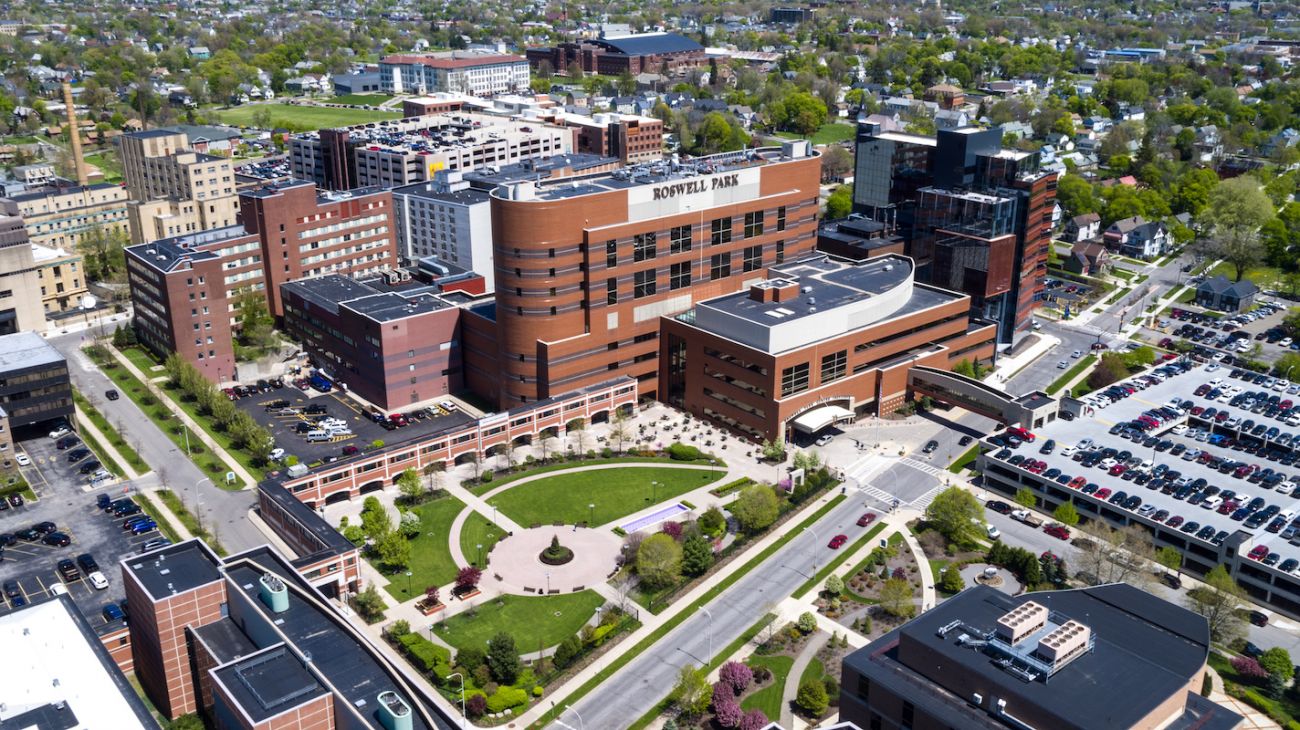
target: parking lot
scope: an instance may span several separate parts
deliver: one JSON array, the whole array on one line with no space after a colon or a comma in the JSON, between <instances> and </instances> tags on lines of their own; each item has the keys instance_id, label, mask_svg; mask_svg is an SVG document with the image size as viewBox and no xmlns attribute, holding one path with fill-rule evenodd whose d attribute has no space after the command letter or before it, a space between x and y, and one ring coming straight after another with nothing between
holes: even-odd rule
<instances>
[{"instance_id":1,"label":"parking lot","mask_svg":"<svg viewBox=\"0 0 1300 730\"><path fill-rule=\"evenodd\" d=\"M1232 368L1210 363L1145 388L1099 410L1092 416L1070 421L1058 420L1035 430L1036 441L1005 451L994 448L994 455L1018 472L1032 472L1037 478L1021 483L1052 482L1051 493L1070 497L1083 516L1105 515L1115 521L1139 521L1180 535L1181 541L1202 547L1201 555L1217 552L1226 541L1280 571L1300 575L1300 532L1287 529L1294 524L1300 529L1300 471L1296 457L1300 450L1300 426L1230 403L1234 394L1262 392L1281 401L1300 398L1300 387L1289 383L1259 384L1232 377ZM1187 415L1167 420L1146 435L1158 435L1158 443L1149 446L1147 437L1135 440L1111 431L1175 400L1189 406ZM1218 399L1195 394L1198 387L1209 382L1222 388ZM1108 448L1117 452L1090 467L1091 458L1079 455ZM1260 424L1277 429L1273 436L1249 436ZM1017 456L1044 465L1009 464ZM1042 453L1048 439L1055 442L1052 453ZM1206 408L1216 408L1215 417L1205 420ZM1130 507L1115 501L1121 491ZM1072 447L1091 441L1082 452ZM1234 503L1231 509L1221 510L1225 502ZM1256 499L1256 507L1240 511ZM1236 429L1225 425L1237 420ZM1268 469L1280 476L1267 477ZM1229 414L1220 421L1217 413Z\"/></svg>"},{"instance_id":2,"label":"parking lot","mask_svg":"<svg viewBox=\"0 0 1300 730\"><path fill-rule=\"evenodd\" d=\"M78 464L69 463L65 455L72 449L58 450L53 439L38 434L15 445L32 459L32 463L21 470L39 499L0 512L0 544L6 544L0 555L0 583L15 582L18 594L27 602L64 587L92 625L101 631L116 628L115 623L104 620L103 609L108 604L120 604L125 597L118 568L120 558L139 552L143 543L160 536L156 530L134 536L122 528L123 517L114 518L96 507L97 495L103 493L118 499L130 490L130 485L116 479L91 489L85 476L78 473ZM58 561L65 558L75 561L83 554L90 554L108 581L108 588L100 590L92 588L81 569L76 570L78 578L64 581L57 569ZM46 544L41 537L29 541L16 535L24 530L47 522L71 538L71 544L63 547ZM6 595L0 602L0 611L13 611L15 600Z\"/></svg>"},{"instance_id":3,"label":"parking lot","mask_svg":"<svg viewBox=\"0 0 1300 730\"><path fill-rule=\"evenodd\" d=\"M361 450L376 440L392 443L418 437L424 434L459 426L474 419L460 410L448 411L434 407L434 412L412 411L409 425L390 429L379 423L347 396L334 391L323 393L313 388L306 391L287 383L284 387L240 398L234 402L271 433L278 448L284 449L286 456L293 455L302 463L309 464L343 457ZM324 441L308 441L305 433L316 428L311 425L324 417L343 420L352 434L334 436ZM280 409L267 408L281 401L285 402ZM320 411L307 414L308 409Z\"/></svg>"}]
</instances>

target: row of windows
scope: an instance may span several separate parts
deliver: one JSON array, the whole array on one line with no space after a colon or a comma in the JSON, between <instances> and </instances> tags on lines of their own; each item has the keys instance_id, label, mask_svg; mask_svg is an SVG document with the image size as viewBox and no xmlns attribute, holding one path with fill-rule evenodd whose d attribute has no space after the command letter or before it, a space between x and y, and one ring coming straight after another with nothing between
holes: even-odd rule
<instances>
[{"instance_id":1,"label":"row of windows","mask_svg":"<svg viewBox=\"0 0 1300 730\"><path fill-rule=\"evenodd\" d=\"M633 236L633 262L639 262L656 258L658 253L656 232L638 233ZM692 227L688 224L671 228L669 233L670 255L692 251L693 243ZM720 245L732 242L732 217L712 219L710 223L710 245ZM744 238L750 238L762 235L765 230L765 211L754 211L744 214ZM618 252L619 244L616 238L606 241L606 268L613 268L618 265ZM786 227L786 208L782 206L777 209L776 220L776 231L784 231ZM783 241L781 247L783 256Z\"/></svg>"}]
</instances>

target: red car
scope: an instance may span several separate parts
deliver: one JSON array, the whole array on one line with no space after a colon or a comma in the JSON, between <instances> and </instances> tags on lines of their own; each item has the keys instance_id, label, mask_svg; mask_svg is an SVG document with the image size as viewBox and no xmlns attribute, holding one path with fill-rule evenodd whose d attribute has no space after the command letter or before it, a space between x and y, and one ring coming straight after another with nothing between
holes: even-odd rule
<instances>
[{"instance_id":1,"label":"red car","mask_svg":"<svg viewBox=\"0 0 1300 730\"><path fill-rule=\"evenodd\" d=\"M1108 488L1101 488L1094 495L1097 499L1102 500L1108 499L1112 492L1112 490Z\"/></svg>"},{"instance_id":2,"label":"red car","mask_svg":"<svg viewBox=\"0 0 1300 730\"><path fill-rule=\"evenodd\" d=\"M1070 540L1070 531L1063 526L1057 525L1051 525L1044 528L1044 533L1062 540Z\"/></svg>"},{"instance_id":3,"label":"red car","mask_svg":"<svg viewBox=\"0 0 1300 730\"><path fill-rule=\"evenodd\" d=\"M234 389L228 387L221 390L227 396L229 400L233 401L237 399L237 395Z\"/></svg>"},{"instance_id":4,"label":"red car","mask_svg":"<svg viewBox=\"0 0 1300 730\"><path fill-rule=\"evenodd\" d=\"M1261 560L1268 555L1268 547L1264 545L1259 545L1250 550L1247 557L1254 560Z\"/></svg>"},{"instance_id":5,"label":"red car","mask_svg":"<svg viewBox=\"0 0 1300 730\"><path fill-rule=\"evenodd\" d=\"M846 543L848 539L846 535L840 534L833 537L828 544L828 547L832 549L838 549Z\"/></svg>"},{"instance_id":6,"label":"red car","mask_svg":"<svg viewBox=\"0 0 1300 730\"><path fill-rule=\"evenodd\" d=\"M871 512L866 512L857 521L857 526L868 526L876 519L877 515Z\"/></svg>"},{"instance_id":7,"label":"red car","mask_svg":"<svg viewBox=\"0 0 1300 730\"><path fill-rule=\"evenodd\" d=\"M1108 470L1109 475L1114 476L1118 476L1123 474L1127 469L1126 465L1122 464L1116 464Z\"/></svg>"},{"instance_id":8,"label":"red car","mask_svg":"<svg viewBox=\"0 0 1300 730\"><path fill-rule=\"evenodd\" d=\"M1072 479L1068 484L1069 487L1073 489L1079 489L1083 487L1086 483L1086 478L1082 476L1079 476Z\"/></svg>"},{"instance_id":9,"label":"red car","mask_svg":"<svg viewBox=\"0 0 1300 730\"><path fill-rule=\"evenodd\" d=\"M349 456L357 454L359 451L358 447L353 445L350 445L343 447L342 452L343 456Z\"/></svg>"}]
</instances>

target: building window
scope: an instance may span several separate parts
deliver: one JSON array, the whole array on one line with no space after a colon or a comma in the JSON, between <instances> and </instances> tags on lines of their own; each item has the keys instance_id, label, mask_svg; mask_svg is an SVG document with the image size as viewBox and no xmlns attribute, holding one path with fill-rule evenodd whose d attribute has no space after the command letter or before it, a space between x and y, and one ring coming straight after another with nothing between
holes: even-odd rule
<instances>
[{"instance_id":1,"label":"building window","mask_svg":"<svg viewBox=\"0 0 1300 730\"><path fill-rule=\"evenodd\" d=\"M608 268L612 268L616 266L618 257L617 250L617 240L609 240L606 244L606 264Z\"/></svg>"},{"instance_id":2,"label":"building window","mask_svg":"<svg viewBox=\"0 0 1300 730\"><path fill-rule=\"evenodd\" d=\"M746 247L743 252L742 270L746 272L757 270L762 268L762 245L756 246Z\"/></svg>"},{"instance_id":3,"label":"building window","mask_svg":"<svg viewBox=\"0 0 1300 730\"><path fill-rule=\"evenodd\" d=\"M909 701L904 701L902 708L901 719L901 725L906 728L911 728L914 723L914 717L915 709L913 703Z\"/></svg>"},{"instance_id":4,"label":"building window","mask_svg":"<svg viewBox=\"0 0 1300 730\"><path fill-rule=\"evenodd\" d=\"M692 231L690 225L673 227L670 231L670 253L675 254L690 251L692 247Z\"/></svg>"},{"instance_id":5,"label":"building window","mask_svg":"<svg viewBox=\"0 0 1300 730\"><path fill-rule=\"evenodd\" d=\"M728 253L714 255L711 257L710 280L716 280L730 276L731 272L731 255Z\"/></svg>"},{"instance_id":6,"label":"building window","mask_svg":"<svg viewBox=\"0 0 1300 730\"><path fill-rule=\"evenodd\" d=\"M856 690L856 697L865 701L869 701L870 683L870 679L865 675L858 675L858 680Z\"/></svg>"},{"instance_id":7,"label":"building window","mask_svg":"<svg viewBox=\"0 0 1300 730\"><path fill-rule=\"evenodd\" d=\"M670 267L670 290L675 290L689 287L691 283L692 269L692 262L673 263Z\"/></svg>"},{"instance_id":8,"label":"building window","mask_svg":"<svg viewBox=\"0 0 1300 730\"><path fill-rule=\"evenodd\" d=\"M810 369L808 362L782 369L782 398L807 390L809 383L809 375Z\"/></svg>"},{"instance_id":9,"label":"building window","mask_svg":"<svg viewBox=\"0 0 1300 730\"><path fill-rule=\"evenodd\" d=\"M783 263L785 258L785 240L777 240L776 245L775 264L779 265Z\"/></svg>"},{"instance_id":10,"label":"building window","mask_svg":"<svg viewBox=\"0 0 1300 730\"><path fill-rule=\"evenodd\" d=\"M612 305L617 304L618 297L617 284L617 278L609 278L607 281L607 305Z\"/></svg>"},{"instance_id":11,"label":"building window","mask_svg":"<svg viewBox=\"0 0 1300 730\"><path fill-rule=\"evenodd\" d=\"M637 262L656 258L656 234L652 232L639 234L634 235L634 261Z\"/></svg>"},{"instance_id":12,"label":"building window","mask_svg":"<svg viewBox=\"0 0 1300 730\"><path fill-rule=\"evenodd\" d=\"M786 226L786 206L781 206L777 209L776 224L776 231L784 231Z\"/></svg>"},{"instance_id":13,"label":"building window","mask_svg":"<svg viewBox=\"0 0 1300 730\"><path fill-rule=\"evenodd\" d=\"M764 228L764 211L753 211L745 214L745 238L751 238L757 236L762 235Z\"/></svg>"},{"instance_id":14,"label":"building window","mask_svg":"<svg viewBox=\"0 0 1300 730\"><path fill-rule=\"evenodd\" d=\"M638 299L656 294L656 271L652 269L648 270L635 272L634 293L634 298Z\"/></svg>"},{"instance_id":15,"label":"building window","mask_svg":"<svg viewBox=\"0 0 1300 730\"><path fill-rule=\"evenodd\" d=\"M732 221L730 217L715 219L711 221L711 245L717 245L731 242L731 235Z\"/></svg>"},{"instance_id":16,"label":"building window","mask_svg":"<svg viewBox=\"0 0 1300 730\"><path fill-rule=\"evenodd\" d=\"M821 364L821 383L824 384L843 377L846 372L847 350L841 350L841 351L828 355L822 357Z\"/></svg>"}]
</instances>

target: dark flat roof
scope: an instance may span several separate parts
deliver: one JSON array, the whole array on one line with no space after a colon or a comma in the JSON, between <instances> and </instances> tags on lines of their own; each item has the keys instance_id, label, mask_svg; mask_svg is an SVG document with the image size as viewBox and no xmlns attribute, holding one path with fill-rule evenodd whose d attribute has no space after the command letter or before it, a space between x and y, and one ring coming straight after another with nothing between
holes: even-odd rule
<instances>
[{"instance_id":1,"label":"dark flat roof","mask_svg":"<svg viewBox=\"0 0 1300 730\"><path fill-rule=\"evenodd\" d=\"M211 245L246 237L255 237L241 225L237 224L154 241L127 247L127 251L140 261L163 273L171 272L183 261L199 261L215 258L217 254L205 248Z\"/></svg>"},{"instance_id":2,"label":"dark flat roof","mask_svg":"<svg viewBox=\"0 0 1300 730\"><path fill-rule=\"evenodd\" d=\"M453 306L435 295L435 288L417 281L407 282L397 286L390 286L382 278L360 281L338 274L330 274L282 284L282 289L293 293L314 304L335 314L343 307L380 323L449 308Z\"/></svg>"},{"instance_id":3,"label":"dark flat roof","mask_svg":"<svg viewBox=\"0 0 1300 730\"><path fill-rule=\"evenodd\" d=\"M1204 666L1209 644L1208 624L1201 616L1125 584L1116 584L1094 588L1038 592L1013 598L986 586L974 586L845 658L846 666L897 688L904 696L957 726L974 726L973 717L985 714L946 690L946 677L976 674L987 695L1007 699L1007 712L1024 717L1026 707L1033 706L1037 717L1048 713L1056 719L1054 727L1107 728L1130 727L1171 696L1182 695L1188 682ZM971 630L992 631L998 618L1030 599L1056 613L1090 627L1096 639L1094 650L1075 659L1056 672L1049 681L1025 681L1001 668L989 654L957 642ZM939 629L956 621L961 625L940 637ZM925 652L909 651L908 646L924 647Z\"/></svg>"},{"instance_id":4,"label":"dark flat roof","mask_svg":"<svg viewBox=\"0 0 1300 730\"><path fill-rule=\"evenodd\" d=\"M604 46L614 51L628 55L650 55L696 51L702 52L704 48L697 42L687 37L674 33L647 33L627 36L593 40L592 43Z\"/></svg>"},{"instance_id":5,"label":"dark flat roof","mask_svg":"<svg viewBox=\"0 0 1300 730\"><path fill-rule=\"evenodd\" d=\"M329 693L298 657L286 649L283 644L279 644L216 670L214 674L242 710L248 714L255 723L261 723L273 716Z\"/></svg>"},{"instance_id":6,"label":"dark flat roof","mask_svg":"<svg viewBox=\"0 0 1300 730\"><path fill-rule=\"evenodd\" d=\"M251 655L257 652L258 648L228 616L215 622L192 629L205 643L219 664L227 663L239 658Z\"/></svg>"},{"instance_id":7,"label":"dark flat roof","mask_svg":"<svg viewBox=\"0 0 1300 730\"><path fill-rule=\"evenodd\" d=\"M304 504L284 487L277 479L269 479L259 483L258 488L313 535L323 546L323 550L338 554L355 549L355 545L345 538L325 521L318 513ZM319 552L312 555L320 555Z\"/></svg>"},{"instance_id":8,"label":"dark flat roof","mask_svg":"<svg viewBox=\"0 0 1300 730\"><path fill-rule=\"evenodd\" d=\"M221 579L214 556L196 540L182 542L144 555L130 556L121 562L140 582L153 599L159 600Z\"/></svg>"},{"instance_id":9,"label":"dark flat roof","mask_svg":"<svg viewBox=\"0 0 1300 730\"><path fill-rule=\"evenodd\" d=\"M405 195L465 206L489 202L491 198L486 191L472 188L445 192L435 191L435 183L427 181L399 187L392 188L393 195Z\"/></svg>"}]
</instances>

